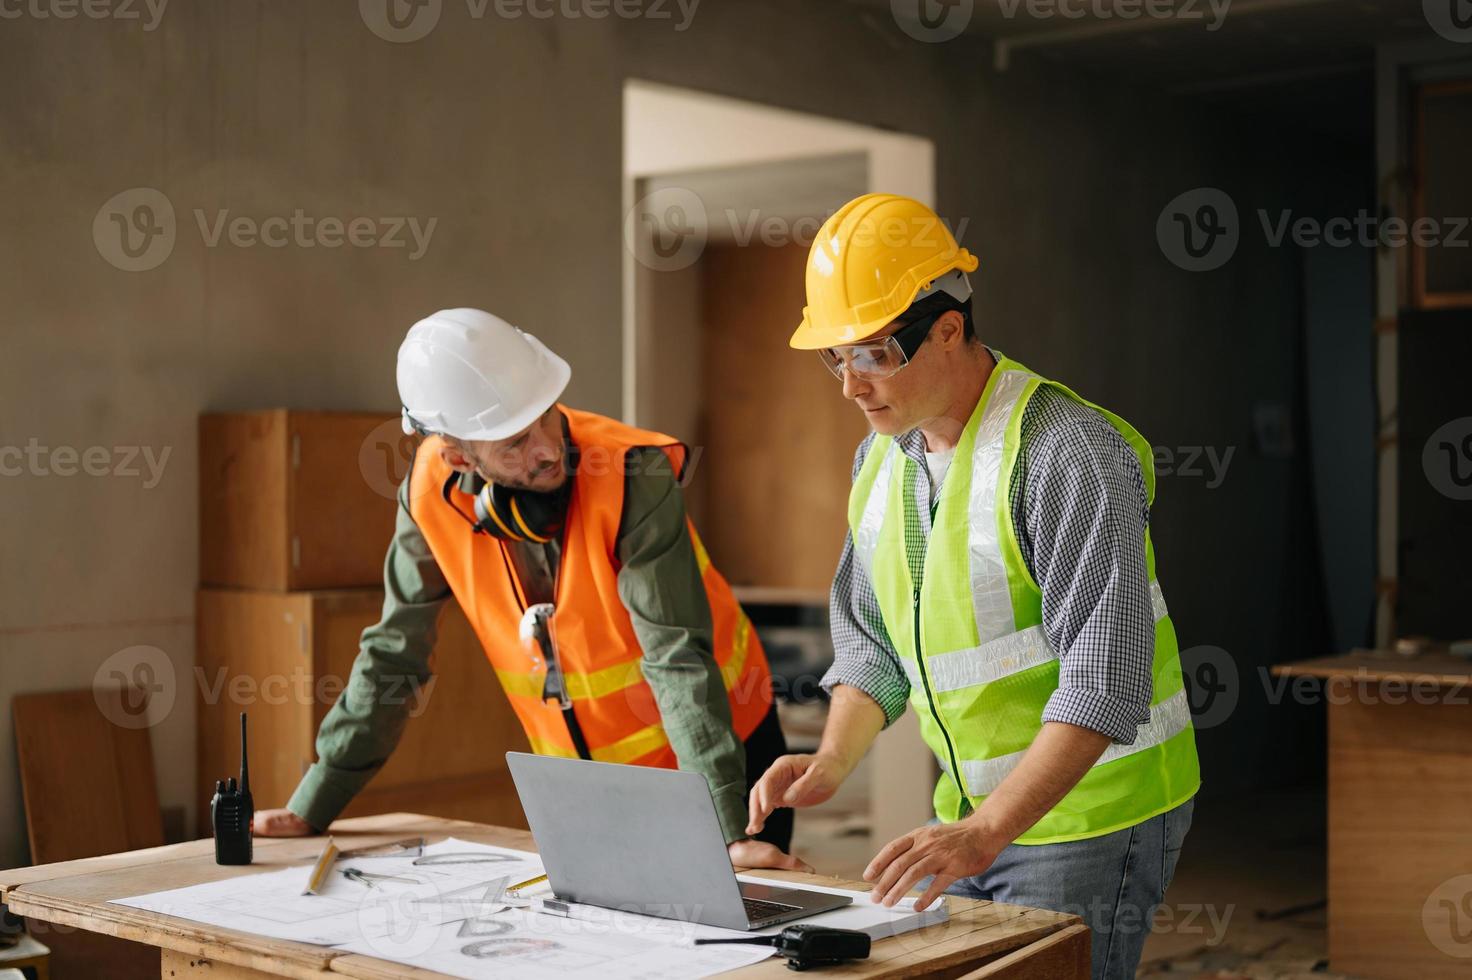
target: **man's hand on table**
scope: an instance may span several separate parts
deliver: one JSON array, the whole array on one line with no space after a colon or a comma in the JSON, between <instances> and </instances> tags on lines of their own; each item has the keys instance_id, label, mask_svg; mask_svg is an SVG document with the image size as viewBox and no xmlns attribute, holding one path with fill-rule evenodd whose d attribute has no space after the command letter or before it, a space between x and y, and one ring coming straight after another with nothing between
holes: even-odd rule
<instances>
[{"instance_id":1,"label":"man's hand on table","mask_svg":"<svg viewBox=\"0 0 1472 980\"><path fill-rule=\"evenodd\" d=\"M255 812L252 827L254 836L265 837L292 837L313 835L317 832L299 816L284 808L259 811Z\"/></svg>"},{"instance_id":2,"label":"man's hand on table","mask_svg":"<svg viewBox=\"0 0 1472 980\"><path fill-rule=\"evenodd\" d=\"M1006 843L997 839L973 813L973 817L948 824L926 825L890 842L876 856L865 870L863 879L875 883L870 898L890 908L926 876L934 875L933 881L917 901L915 908L923 912L956 880L982 873L992 864Z\"/></svg>"}]
</instances>

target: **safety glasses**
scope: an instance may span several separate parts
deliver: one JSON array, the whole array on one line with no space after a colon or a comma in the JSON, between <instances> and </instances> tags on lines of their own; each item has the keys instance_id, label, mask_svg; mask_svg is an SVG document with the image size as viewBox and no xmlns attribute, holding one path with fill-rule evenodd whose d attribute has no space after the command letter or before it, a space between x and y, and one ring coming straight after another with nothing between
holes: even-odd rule
<instances>
[{"instance_id":1,"label":"safety glasses","mask_svg":"<svg viewBox=\"0 0 1472 980\"><path fill-rule=\"evenodd\" d=\"M845 369L861 380L872 381L891 377L906 366L924 342L931 328L944 310L916 318L894 333L880 340L864 343L821 349L817 352L832 374L842 382Z\"/></svg>"}]
</instances>

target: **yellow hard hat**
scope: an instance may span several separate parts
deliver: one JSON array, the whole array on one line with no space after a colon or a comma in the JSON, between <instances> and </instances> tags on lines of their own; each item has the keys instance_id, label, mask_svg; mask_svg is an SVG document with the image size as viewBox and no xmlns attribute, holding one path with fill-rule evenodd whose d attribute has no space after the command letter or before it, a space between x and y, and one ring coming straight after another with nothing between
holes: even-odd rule
<instances>
[{"instance_id":1,"label":"yellow hard hat","mask_svg":"<svg viewBox=\"0 0 1472 980\"><path fill-rule=\"evenodd\" d=\"M790 340L791 348L811 350L857 343L884 328L912 303L916 295L945 273L958 269L968 273L977 269L980 260L958 245L953 235L932 209L917 201L903 196L876 193L860 196L842 207L825 222L810 250L806 270L806 305L802 321Z\"/></svg>"}]
</instances>

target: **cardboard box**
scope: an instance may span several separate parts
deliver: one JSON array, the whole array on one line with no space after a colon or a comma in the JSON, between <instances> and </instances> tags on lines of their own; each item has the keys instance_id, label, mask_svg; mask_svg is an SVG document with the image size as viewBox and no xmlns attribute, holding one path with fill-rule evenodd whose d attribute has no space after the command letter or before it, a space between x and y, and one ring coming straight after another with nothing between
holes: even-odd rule
<instances>
[{"instance_id":1,"label":"cardboard box","mask_svg":"<svg viewBox=\"0 0 1472 980\"><path fill-rule=\"evenodd\" d=\"M416 439L402 433L396 413L341 413L272 410L202 415L199 424L200 474L200 584L259 589L298 590L382 585L384 553L394 527L397 487L408 470Z\"/></svg>"}]
</instances>

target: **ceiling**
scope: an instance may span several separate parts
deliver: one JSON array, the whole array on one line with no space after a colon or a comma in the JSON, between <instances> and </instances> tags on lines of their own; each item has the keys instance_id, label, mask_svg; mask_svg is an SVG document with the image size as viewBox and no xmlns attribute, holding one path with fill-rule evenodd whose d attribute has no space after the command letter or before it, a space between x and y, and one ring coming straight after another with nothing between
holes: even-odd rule
<instances>
[{"instance_id":1,"label":"ceiling","mask_svg":"<svg viewBox=\"0 0 1472 980\"><path fill-rule=\"evenodd\" d=\"M1420 0L920 0L936 15L946 9L965 26L963 36L991 43L993 55L991 71L1006 71L1033 59L1121 78L1174 95L1203 98L1211 103L1289 118L1325 134L1364 138L1370 130L1375 48L1380 44L1437 39ZM890 31L902 18L894 9L914 9L918 0L848 0ZM1119 15L1123 10L1143 10L1148 1L1155 9L1195 15L1190 19ZM916 20L899 26L917 29Z\"/></svg>"}]
</instances>

